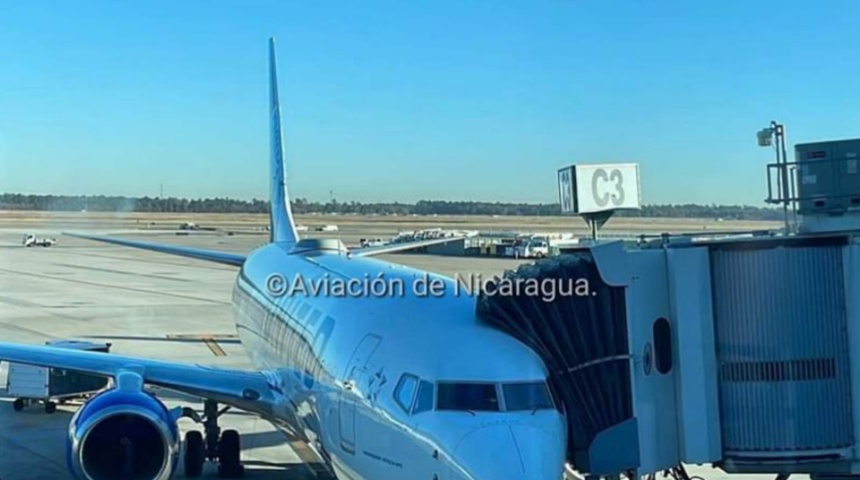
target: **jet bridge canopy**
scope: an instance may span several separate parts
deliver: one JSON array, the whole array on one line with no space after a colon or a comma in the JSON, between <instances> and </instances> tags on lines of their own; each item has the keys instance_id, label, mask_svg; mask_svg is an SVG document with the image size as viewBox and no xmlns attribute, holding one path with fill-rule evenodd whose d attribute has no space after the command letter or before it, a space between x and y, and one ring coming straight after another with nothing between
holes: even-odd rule
<instances>
[{"instance_id":1,"label":"jet bridge canopy","mask_svg":"<svg viewBox=\"0 0 860 480\"><path fill-rule=\"evenodd\" d=\"M568 426L568 461L580 472L600 472L611 462L614 470L620 466L631 469L638 467L636 421L633 415L629 347L627 327L625 289L620 287L609 286L603 281L593 260L587 253L549 258L505 273L480 294L476 309L481 320L517 338L540 355L550 372L548 380L558 403L565 410ZM511 295L490 292L501 292L505 283L520 286L510 289ZM555 290L556 296L547 295Z\"/></svg>"}]
</instances>

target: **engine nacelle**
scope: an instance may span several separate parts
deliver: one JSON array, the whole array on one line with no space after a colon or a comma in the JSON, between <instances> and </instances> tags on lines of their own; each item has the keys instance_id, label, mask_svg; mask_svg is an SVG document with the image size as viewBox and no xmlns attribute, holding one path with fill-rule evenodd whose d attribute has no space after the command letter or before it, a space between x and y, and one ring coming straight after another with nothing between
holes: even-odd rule
<instances>
[{"instance_id":1,"label":"engine nacelle","mask_svg":"<svg viewBox=\"0 0 860 480\"><path fill-rule=\"evenodd\" d=\"M117 376L117 388L104 391L86 402L74 415L69 426L69 439L67 451L68 466L73 475L80 480L166 480L171 478L176 468L180 446L179 435L176 421L163 403L153 395L143 390L143 380L137 373L125 372Z\"/></svg>"}]
</instances>

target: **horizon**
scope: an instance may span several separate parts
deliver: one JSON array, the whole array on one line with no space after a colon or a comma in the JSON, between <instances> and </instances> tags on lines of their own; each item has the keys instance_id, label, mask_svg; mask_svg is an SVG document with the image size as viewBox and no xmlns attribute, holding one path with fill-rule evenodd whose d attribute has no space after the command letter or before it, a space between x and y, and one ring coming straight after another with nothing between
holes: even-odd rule
<instances>
[{"instance_id":1,"label":"horizon","mask_svg":"<svg viewBox=\"0 0 860 480\"><path fill-rule=\"evenodd\" d=\"M265 198L254 198L248 199L224 197L199 197L195 198L183 197L133 197L118 195L72 195L32 194L9 192L0 192L0 211L38 211L73 212L79 209L49 208L45 209L15 208L3 208L10 205L2 203L3 197L17 195L28 197L80 200L96 199L101 198L110 200L129 201L151 200L155 201L176 200L188 202L202 202L220 200L239 202L247 205L260 204L267 207L269 200ZM391 201L377 202L364 202L356 200L339 200L316 201L301 197L289 199L293 209L301 202L316 208L332 205L346 205L358 205L372 207L390 206L413 207L423 202L475 205L492 205L502 207L559 207L559 211L551 215L571 216L561 213L559 202L534 203L526 202L509 202L470 200L462 200L420 199L414 202ZM624 208L615 212L621 216L636 216L633 212L640 212L644 209L679 208L711 208L719 210L739 209L778 214L782 212L782 208L770 205L760 206L740 204L663 203L643 203L639 209L631 211ZM134 211L139 213L154 212L150 210L138 210L130 209L128 203L122 203L123 208L90 210L86 208L81 211L103 212L105 213ZM493 214L496 215L516 215L534 216L529 214L516 213L512 214ZM489 215L483 214L453 213L452 215ZM332 214L343 215L355 214L346 212L332 212ZM314 214L326 212L304 212L296 214ZM418 215L436 215L429 213L418 213ZM187 213L218 213L216 212L192 212ZM177 211L164 213L183 213ZM437 215L450 215L441 213ZM542 212L539 216L546 215Z\"/></svg>"},{"instance_id":2,"label":"horizon","mask_svg":"<svg viewBox=\"0 0 860 480\"><path fill-rule=\"evenodd\" d=\"M151 2L133 7L105 0L78 5L11 4L4 7L0 30L0 60L0 190L65 195L102 195L157 198L161 188L175 198L261 198L268 190L266 38L275 36L290 195L320 201L334 197L369 203L413 203L420 199L545 204L557 199L556 170L572 163L639 162L643 204L747 205L763 208L767 189L765 165L774 159L772 150L756 146L754 133L775 119L786 125L788 144L859 136L860 111L845 106L860 66L853 62L852 20L860 11L855 2L784 2L763 21L754 21L747 3L694 4L673 0L657 4L548 2L535 7L512 2L405 4L389 1L319 5L268 1L240 7L228 1Z\"/></svg>"},{"instance_id":3,"label":"horizon","mask_svg":"<svg viewBox=\"0 0 860 480\"><path fill-rule=\"evenodd\" d=\"M219 199L249 203L269 203L268 199L263 196L255 198L223 197L206 197L150 196L145 195L140 197L123 195L89 194L73 195L44 193L0 192L0 197L11 195L17 195L39 197L56 197L82 199L89 197L113 199L138 200L142 199L161 200L203 201ZM394 204L410 206L423 202L465 203L511 205L547 206L560 205L558 201L552 202L513 202L498 200L431 199L429 198L419 199L415 201L374 201L344 200L335 198L334 200L337 204L388 205ZM746 204L732 204L698 203L689 202L683 203L648 203L643 202L642 207L683 206L712 207L723 208L751 208L763 210L777 210L782 211L782 207L773 206L765 204L761 206ZM326 200L315 200L302 197L293 197L289 200L293 205L298 201L304 201L314 205L332 205L332 199Z\"/></svg>"}]
</instances>

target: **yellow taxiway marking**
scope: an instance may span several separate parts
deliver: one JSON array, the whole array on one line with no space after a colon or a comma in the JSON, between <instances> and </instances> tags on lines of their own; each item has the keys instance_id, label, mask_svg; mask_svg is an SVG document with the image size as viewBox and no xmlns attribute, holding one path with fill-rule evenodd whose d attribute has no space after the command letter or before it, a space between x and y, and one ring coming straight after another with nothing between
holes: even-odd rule
<instances>
[{"instance_id":1,"label":"yellow taxiway marking","mask_svg":"<svg viewBox=\"0 0 860 480\"><path fill-rule=\"evenodd\" d=\"M226 353L214 339L209 337L201 339L215 356L226 356Z\"/></svg>"},{"instance_id":2,"label":"yellow taxiway marking","mask_svg":"<svg viewBox=\"0 0 860 480\"><path fill-rule=\"evenodd\" d=\"M289 442L290 446L301 460L305 463L319 463L320 459L306 443L298 440L294 440Z\"/></svg>"},{"instance_id":3,"label":"yellow taxiway marking","mask_svg":"<svg viewBox=\"0 0 860 480\"><path fill-rule=\"evenodd\" d=\"M300 440L289 441L289 445L302 462L302 465L304 465L314 478L334 478L329 475L329 469L323 464L321 459L313 449L306 443Z\"/></svg>"},{"instance_id":4,"label":"yellow taxiway marking","mask_svg":"<svg viewBox=\"0 0 860 480\"><path fill-rule=\"evenodd\" d=\"M237 336L233 334L219 334L215 335L209 334L170 334L165 337L169 339L174 339L199 340L205 344L215 356L227 356L226 352L221 347L218 343L218 340L223 339L227 339L232 340L237 338Z\"/></svg>"}]
</instances>

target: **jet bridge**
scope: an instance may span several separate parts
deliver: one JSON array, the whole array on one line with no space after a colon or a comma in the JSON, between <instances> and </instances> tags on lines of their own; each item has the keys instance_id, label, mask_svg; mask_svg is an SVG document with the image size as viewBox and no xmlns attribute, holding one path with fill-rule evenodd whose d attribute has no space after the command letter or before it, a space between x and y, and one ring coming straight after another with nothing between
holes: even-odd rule
<instances>
[{"instance_id":1,"label":"jet bridge","mask_svg":"<svg viewBox=\"0 0 860 480\"><path fill-rule=\"evenodd\" d=\"M501 291L504 283L521 285L512 295L482 294L477 304L477 313L482 320L512 335L531 347L543 358L550 372L550 385L568 420L568 460L578 471L594 475L606 475L629 471L651 472L670 468L679 464L677 420L670 309L666 265L662 250L629 256L620 243L611 243L521 266L516 272L509 272L487 291ZM530 281L559 292L554 298L528 291ZM588 288L572 290L568 282Z\"/></svg>"},{"instance_id":2,"label":"jet bridge","mask_svg":"<svg viewBox=\"0 0 860 480\"><path fill-rule=\"evenodd\" d=\"M565 255L525 265L497 280L497 286L504 282L585 280L590 293L566 291L550 301L525 289L514 289L512 295L482 293L477 305L479 318L528 344L546 361L554 394L569 423L568 461L580 473L597 476L642 475L673 469L683 464L712 464L729 473L811 474L815 478L860 476L860 234L856 231L808 235L739 236L728 238L665 237L643 245L627 246L621 242L596 243Z\"/></svg>"},{"instance_id":3,"label":"jet bridge","mask_svg":"<svg viewBox=\"0 0 860 480\"><path fill-rule=\"evenodd\" d=\"M785 205L786 230L674 236L667 234L631 245L616 241L580 245L562 255L508 272L480 295L476 309L480 319L531 346L544 359L558 406L564 411L568 424L567 460L580 474L636 477L662 471L679 480L688 479L682 464L711 464L729 473L773 473L781 478L794 473L810 474L814 479L860 478L860 158L860 138L795 145L795 162L788 162L784 153L768 169L768 203ZM638 169L628 165L576 165L559 170L559 195L563 213L609 217L612 209L638 207ZM503 288L505 284L530 284L555 286L560 294L548 299L541 288ZM587 284L587 289L560 289L569 280ZM802 218L792 226L787 207ZM774 169L778 180L776 191L770 186ZM606 179L616 180L607 191Z\"/></svg>"}]
</instances>

